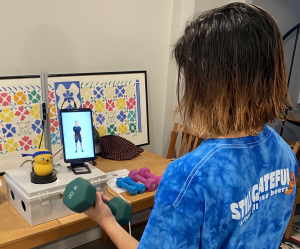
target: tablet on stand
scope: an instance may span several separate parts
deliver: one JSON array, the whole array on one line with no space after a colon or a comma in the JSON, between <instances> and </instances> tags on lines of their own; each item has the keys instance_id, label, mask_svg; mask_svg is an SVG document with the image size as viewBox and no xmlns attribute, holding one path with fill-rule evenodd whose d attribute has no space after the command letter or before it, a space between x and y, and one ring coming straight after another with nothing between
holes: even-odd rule
<instances>
[{"instance_id":1,"label":"tablet on stand","mask_svg":"<svg viewBox=\"0 0 300 249\"><path fill-rule=\"evenodd\" d=\"M60 112L61 120L62 136L64 156L64 161L71 164L70 169L76 174L86 174L91 173L89 166L85 163L96 159L94 143L93 134L92 111L88 108L83 108L81 109L62 109Z\"/></svg>"}]
</instances>

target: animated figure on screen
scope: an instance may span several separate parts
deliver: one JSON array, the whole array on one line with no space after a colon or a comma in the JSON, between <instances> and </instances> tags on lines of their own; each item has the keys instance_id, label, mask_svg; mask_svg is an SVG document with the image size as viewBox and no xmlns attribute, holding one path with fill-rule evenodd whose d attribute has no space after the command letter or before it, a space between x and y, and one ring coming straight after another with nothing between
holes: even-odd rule
<instances>
[{"instance_id":1,"label":"animated figure on screen","mask_svg":"<svg viewBox=\"0 0 300 249\"><path fill-rule=\"evenodd\" d=\"M84 152L82 148L82 137L83 139L82 135L81 128L82 127L78 126L78 121L75 121L75 126L73 128L73 137L75 140L75 146L76 150L75 153L77 153L77 144L79 140L80 143L82 153L83 152Z\"/></svg>"}]
</instances>

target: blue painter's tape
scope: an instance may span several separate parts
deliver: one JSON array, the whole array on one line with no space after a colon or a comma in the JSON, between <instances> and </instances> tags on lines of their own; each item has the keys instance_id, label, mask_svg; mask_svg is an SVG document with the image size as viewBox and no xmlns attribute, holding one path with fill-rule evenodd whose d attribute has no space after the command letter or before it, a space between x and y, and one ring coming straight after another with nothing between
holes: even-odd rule
<instances>
[{"instance_id":1,"label":"blue painter's tape","mask_svg":"<svg viewBox=\"0 0 300 249\"><path fill-rule=\"evenodd\" d=\"M139 133L142 132L141 116L141 111L140 96L140 84L139 80L136 80L136 89L137 105L137 109L138 125L138 131Z\"/></svg>"}]
</instances>

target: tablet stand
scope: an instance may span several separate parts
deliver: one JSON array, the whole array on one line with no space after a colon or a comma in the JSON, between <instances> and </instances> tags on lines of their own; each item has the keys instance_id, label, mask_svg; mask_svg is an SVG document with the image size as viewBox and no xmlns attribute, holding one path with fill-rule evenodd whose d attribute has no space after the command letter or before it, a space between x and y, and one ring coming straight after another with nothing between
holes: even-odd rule
<instances>
[{"instance_id":1,"label":"tablet stand","mask_svg":"<svg viewBox=\"0 0 300 249\"><path fill-rule=\"evenodd\" d=\"M84 163L71 163L71 166L67 167L72 170L75 175L82 174L86 174L91 173L91 171L88 165Z\"/></svg>"}]
</instances>

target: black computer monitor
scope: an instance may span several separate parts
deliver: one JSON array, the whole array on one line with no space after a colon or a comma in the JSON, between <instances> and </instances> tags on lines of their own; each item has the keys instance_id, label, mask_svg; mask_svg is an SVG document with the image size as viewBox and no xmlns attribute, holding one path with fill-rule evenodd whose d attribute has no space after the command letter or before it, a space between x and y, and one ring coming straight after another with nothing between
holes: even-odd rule
<instances>
[{"instance_id":1,"label":"black computer monitor","mask_svg":"<svg viewBox=\"0 0 300 249\"><path fill-rule=\"evenodd\" d=\"M60 111L61 121L62 136L64 156L64 161L67 163L71 163L71 167L74 173L89 173L90 171L88 167L83 163L86 162L91 161L96 159L94 143L93 134L92 111L88 108L84 108L80 109L63 109ZM84 167L88 170L86 171L81 169Z\"/></svg>"}]
</instances>

